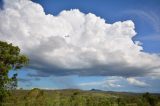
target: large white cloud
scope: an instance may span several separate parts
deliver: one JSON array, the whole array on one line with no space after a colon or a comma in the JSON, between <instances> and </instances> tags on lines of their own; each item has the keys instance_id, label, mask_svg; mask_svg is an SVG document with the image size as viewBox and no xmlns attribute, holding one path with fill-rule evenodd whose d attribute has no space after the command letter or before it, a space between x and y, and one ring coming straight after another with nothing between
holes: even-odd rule
<instances>
[{"instance_id":1,"label":"large white cloud","mask_svg":"<svg viewBox=\"0 0 160 106\"><path fill-rule=\"evenodd\" d=\"M136 35L134 23L130 20L122 22L121 21L110 24L103 19L91 13L87 14L82 13L77 9L66 11L67 10L62 11L59 15L55 16L49 14L45 14L42 6L29 0L4 0L4 9L0 11L0 39L14 44L19 46L25 54L29 55L30 59L30 68L38 70L38 74L43 76L52 75L69 75L73 74L80 75L87 75L120 76L132 76L155 75L160 74L160 57L155 54L151 54L143 52L143 48L138 41L136 43L131 39Z\"/></svg>"}]
</instances>

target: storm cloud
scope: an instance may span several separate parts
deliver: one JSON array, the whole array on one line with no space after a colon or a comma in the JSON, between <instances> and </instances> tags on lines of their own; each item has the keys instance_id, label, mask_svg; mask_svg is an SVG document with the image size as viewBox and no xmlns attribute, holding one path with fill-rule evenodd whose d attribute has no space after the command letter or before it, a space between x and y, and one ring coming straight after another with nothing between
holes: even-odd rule
<instances>
[{"instance_id":1,"label":"storm cloud","mask_svg":"<svg viewBox=\"0 0 160 106\"><path fill-rule=\"evenodd\" d=\"M136 35L134 22L132 20L120 21L111 24L96 15L91 13L85 14L81 12L77 9L67 10L62 11L56 16L49 14L45 14L42 6L29 0L16 0L12 1L8 0L4 0L4 6L2 10L0 10L0 40L6 41L15 45L19 46L24 54L28 55L30 59L30 63L29 68L37 72L34 76L39 76L46 77L51 75L60 76L72 75L87 76L112 76L133 77L138 76L138 77L147 75L154 76L160 76L160 58L157 54L153 54L147 53L143 51L143 47L139 41L133 41L133 39Z\"/></svg>"}]
</instances>

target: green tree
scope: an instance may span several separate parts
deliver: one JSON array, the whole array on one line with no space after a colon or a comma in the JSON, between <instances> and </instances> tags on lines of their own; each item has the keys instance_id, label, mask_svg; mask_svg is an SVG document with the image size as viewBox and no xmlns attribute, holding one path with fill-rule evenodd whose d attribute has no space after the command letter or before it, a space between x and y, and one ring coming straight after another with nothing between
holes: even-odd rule
<instances>
[{"instance_id":1,"label":"green tree","mask_svg":"<svg viewBox=\"0 0 160 106\"><path fill-rule=\"evenodd\" d=\"M151 106L156 106L158 102L158 98L157 98L149 93L148 92L144 94L143 93L143 97L150 105Z\"/></svg>"},{"instance_id":2,"label":"green tree","mask_svg":"<svg viewBox=\"0 0 160 106\"><path fill-rule=\"evenodd\" d=\"M17 74L16 70L20 69L26 65L27 65L27 64L29 60L27 57L27 56L20 54L20 50L19 47L15 46L14 47L11 43L9 44L6 42L0 41L0 103L3 102L4 98L7 96L8 92L8 90L12 89L17 87ZM12 77L9 77L8 75L9 71L11 71L12 70L16 71L15 72Z\"/></svg>"}]
</instances>

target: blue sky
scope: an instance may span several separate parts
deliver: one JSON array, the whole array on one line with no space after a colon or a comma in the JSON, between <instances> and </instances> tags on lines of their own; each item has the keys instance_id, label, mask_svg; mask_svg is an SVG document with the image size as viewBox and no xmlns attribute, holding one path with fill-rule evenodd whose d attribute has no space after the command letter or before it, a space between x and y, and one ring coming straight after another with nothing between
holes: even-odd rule
<instances>
[{"instance_id":1,"label":"blue sky","mask_svg":"<svg viewBox=\"0 0 160 106\"><path fill-rule=\"evenodd\" d=\"M158 0L93 0L67 0L69 1L63 0L33 0L33 2L40 4L44 10L45 14L50 14L54 16L59 16L59 13L64 10L78 9L81 12L85 14L92 13L104 19L106 23L112 24L116 22L121 21L131 20L135 26L136 36L131 39L134 41L139 41L142 43L143 51L144 53L159 55L160 53L160 1ZM43 59L36 59L32 61L31 57L31 66L25 68L20 71L18 76L19 78L19 87L23 88L28 89L36 87L43 88L52 89L75 88L88 90L93 88L111 91L111 90L116 91L120 91L143 92L160 92L158 82L160 81L159 77L153 75L149 75L150 71L147 70L148 73L144 74L141 72L138 73L138 68L134 68L136 75L121 74L121 72L115 71L115 73L110 75L97 74L100 68L97 68L97 70L93 70L97 73L92 75L88 74L85 75L81 74L67 74L69 70L68 69L60 68L60 74L51 74L52 67L46 71L42 70L48 68L43 68L39 72L39 68L33 68L36 66L32 66L32 63L35 63L36 60L38 64L42 65L51 66L46 63L41 60ZM26 52L25 53L30 56L33 57L36 55ZM57 67L53 67L54 73L58 73L57 71ZM2 1L0 0L0 5L2 8ZM74 70L70 69L73 71L79 71L79 69ZM13 71L9 74L12 75ZM155 64L159 64L157 61ZM63 72L67 72L64 74L63 76ZM35 53L38 55L40 53ZM117 72L119 74L114 74ZM44 76L46 72L46 77ZM113 66L116 67L116 65Z\"/></svg>"}]
</instances>

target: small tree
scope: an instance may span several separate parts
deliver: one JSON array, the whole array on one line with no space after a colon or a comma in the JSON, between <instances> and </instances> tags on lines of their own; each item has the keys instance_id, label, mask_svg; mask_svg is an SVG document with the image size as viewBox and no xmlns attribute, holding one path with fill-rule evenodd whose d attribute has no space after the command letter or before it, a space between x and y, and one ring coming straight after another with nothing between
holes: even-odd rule
<instances>
[{"instance_id":1,"label":"small tree","mask_svg":"<svg viewBox=\"0 0 160 106\"><path fill-rule=\"evenodd\" d=\"M148 93L143 94L143 98L151 105L149 106L156 106L158 102L158 98L155 97L157 96L154 96L147 92Z\"/></svg>"},{"instance_id":2,"label":"small tree","mask_svg":"<svg viewBox=\"0 0 160 106\"><path fill-rule=\"evenodd\" d=\"M21 55L20 52L20 51L19 47L15 46L14 46L11 44L5 43L7 42L0 41L0 103L2 102L7 95L8 94L8 90L14 88L18 87L17 86L17 72L15 75L14 73L12 77L9 77L8 75L9 71L13 70L17 71L16 70L20 69L25 66L28 62L29 60L25 55Z\"/></svg>"}]
</instances>

